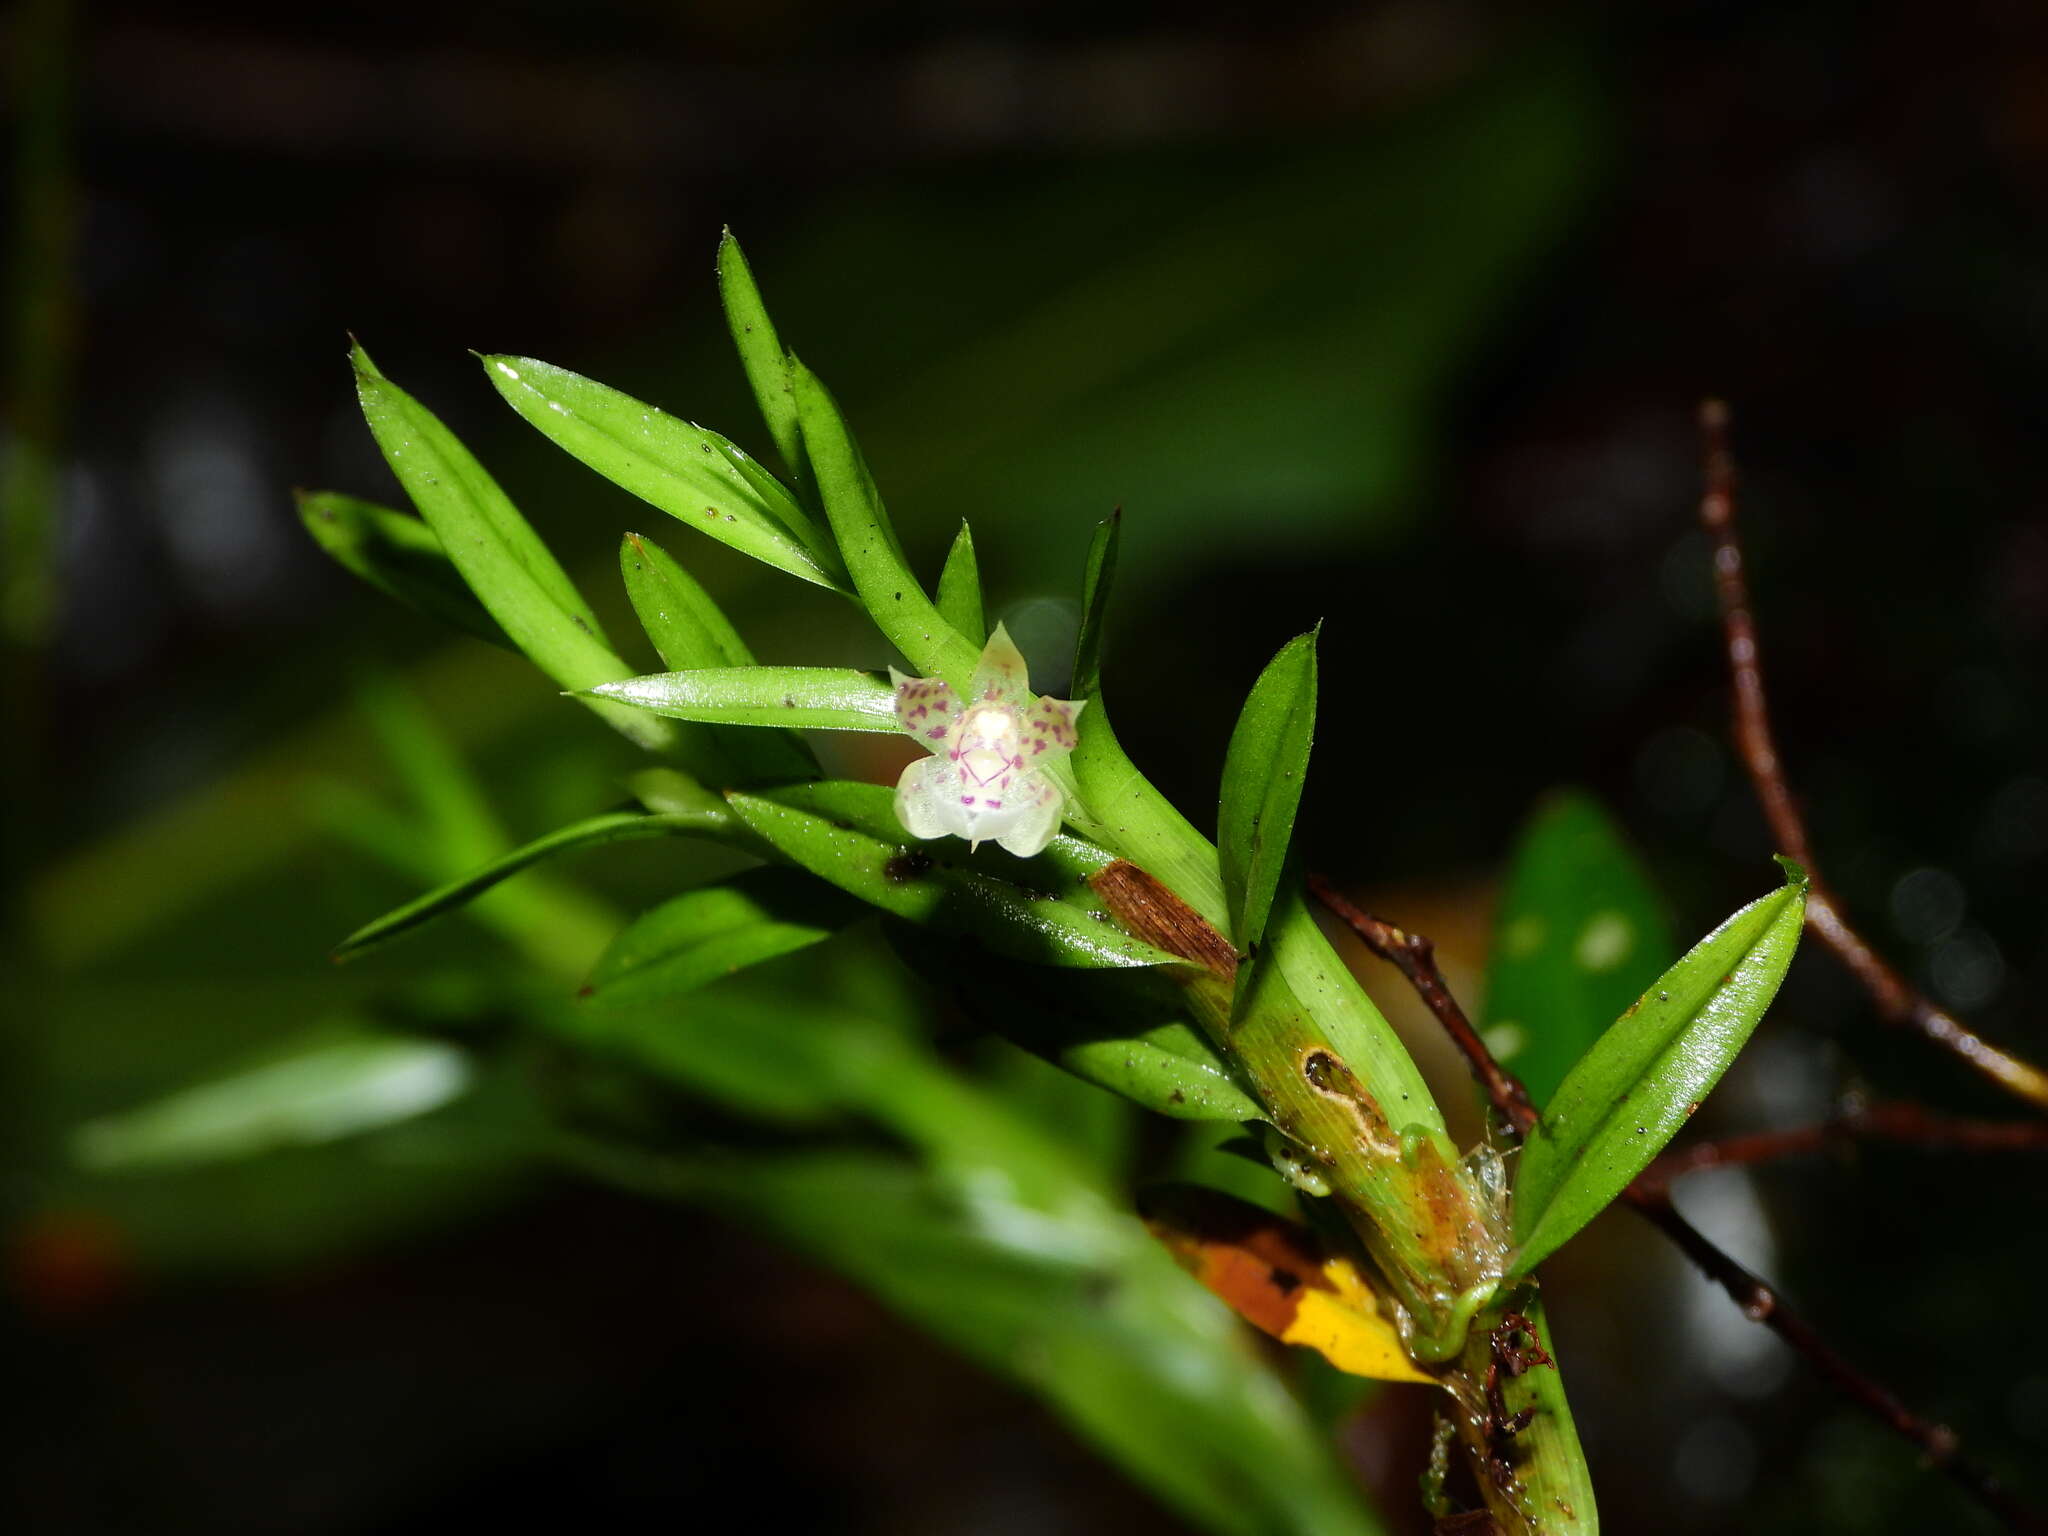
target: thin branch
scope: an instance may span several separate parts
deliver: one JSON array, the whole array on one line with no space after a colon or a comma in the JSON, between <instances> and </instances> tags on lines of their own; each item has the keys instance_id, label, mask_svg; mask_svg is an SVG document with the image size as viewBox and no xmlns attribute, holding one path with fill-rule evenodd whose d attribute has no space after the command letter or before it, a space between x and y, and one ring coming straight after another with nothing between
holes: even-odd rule
<instances>
[{"instance_id":1,"label":"thin branch","mask_svg":"<svg viewBox=\"0 0 2048 1536\"><path fill-rule=\"evenodd\" d=\"M1742 547L1736 526L1736 471L1728 440L1729 412L1724 402L1709 400L1700 409L1705 487L1699 515L1714 544L1714 573L1733 688L1733 737L1779 850L1805 865L1810 881L1805 926L1827 945L1870 994L1882 1019L1915 1031L2035 1108L2048 1113L2048 1072L1986 1041L1914 986L1856 932L1816 864L1802 814L1785 774L1771 728Z\"/></svg>"},{"instance_id":2,"label":"thin branch","mask_svg":"<svg viewBox=\"0 0 2048 1536\"><path fill-rule=\"evenodd\" d=\"M1769 1285L1710 1241L1674 1209L1666 1193L1630 1187L1623 1198L1662 1232L1750 1318L1771 1329L1838 1391L1921 1451L1930 1463L1999 1517L2011 1532L2048 1533L2048 1520L2017 1499L1990 1472L1962 1454L1959 1436L1948 1427L1913 1414L1895 1395L1847 1362L1801 1317L1789 1309Z\"/></svg>"},{"instance_id":3,"label":"thin branch","mask_svg":"<svg viewBox=\"0 0 2048 1536\"><path fill-rule=\"evenodd\" d=\"M1750 1166L1813 1153L1849 1142L1883 1141L1929 1148L1982 1151L2048 1150L2048 1123L2037 1121L1989 1121L1940 1116L1913 1102L1890 1102L1870 1105L1853 1104L1831 1119L1804 1126L1700 1142L1661 1156L1634 1182L1637 1190L1659 1194L1676 1178L1706 1168L1735 1165Z\"/></svg>"},{"instance_id":4,"label":"thin branch","mask_svg":"<svg viewBox=\"0 0 2048 1536\"><path fill-rule=\"evenodd\" d=\"M1962 1455L1959 1437L1950 1428L1914 1415L1893 1393L1849 1364L1800 1316L1787 1307L1772 1288L1709 1240L1675 1210L1663 1185L1638 1180L1620 1197L1659 1229L1752 1319L1771 1329L1846 1397L1919 1449L1928 1460L2022 1536L2048 1536L2048 1520L2019 1502L1990 1473ZM1396 966L1457 1044L1497 1110L1523 1136L1539 1118L1523 1085L1495 1060L1444 982L1430 942L1365 912L1336 892L1327 880L1312 874L1307 881L1313 895L1354 930L1369 948Z\"/></svg>"},{"instance_id":5,"label":"thin branch","mask_svg":"<svg viewBox=\"0 0 2048 1536\"><path fill-rule=\"evenodd\" d=\"M1445 984L1435 962L1433 942L1420 935L1411 934L1356 907L1320 875L1309 874L1306 882L1312 895L1353 930L1373 952L1397 967L1463 1054L1487 1096L1518 1141L1536 1126L1539 1115L1523 1084L1496 1061Z\"/></svg>"}]
</instances>

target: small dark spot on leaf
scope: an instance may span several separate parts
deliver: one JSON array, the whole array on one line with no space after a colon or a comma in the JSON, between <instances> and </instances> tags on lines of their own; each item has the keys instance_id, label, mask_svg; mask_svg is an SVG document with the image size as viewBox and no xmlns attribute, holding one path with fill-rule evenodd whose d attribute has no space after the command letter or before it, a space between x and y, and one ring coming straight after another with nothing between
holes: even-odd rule
<instances>
[{"instance_id":1,"label":"small dark spot on leaf","mask_svg":"<svg viewBox=\"0 0 2048 1536\"><path fill-rule=\"evenodd\" d=\"M884 877L895 883L903 883L923 877L930 869L933 862L929 856L917 850L906 848L885 861L883 868Z\"/></svg>"},{"instance_id":2,"label":"small dark spot on leaf","mask_svg":"<svg viewBox=\"0 0 2048 1536\"><path fill-rule=\"evenodd\" d=\"M1169 1102L1176 1104L1184 1104L1186 1101L1184 1091L1176 1089L1171 1092L1169 1096Z\"/></svg>"}]
</instances>

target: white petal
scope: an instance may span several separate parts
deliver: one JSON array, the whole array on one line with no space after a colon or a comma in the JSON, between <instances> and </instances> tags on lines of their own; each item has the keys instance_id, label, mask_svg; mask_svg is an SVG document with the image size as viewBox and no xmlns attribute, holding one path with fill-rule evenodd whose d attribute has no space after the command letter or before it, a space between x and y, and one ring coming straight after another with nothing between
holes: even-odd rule
<instances>
[{"instance_id":1,"label":"white petal","mask_svg":"<svg viewBox=\"0 0 2048 1536\"><path fill-rule=\"evenodd\" d=\"M959 704L950 686L941 679L924 679L909 677L890 667L889 674L895 689L895 717L900 728L917 739L927 751L940 752L947 732L959 712Z\"/></svg>"},{"instance_id":2,"label":"white petal","mask_svg":"<svg viewBox=\"0 0 2048 1536\"><path fill-rule=\"evenodd\" d=\"M1008 818L1008 826L999 832L989 828L990 816L984 815L976 831L983 837L993 836L1004 849L1017 857L1028 858L1040 853L1048 844L1059 828L1062 818L1063 796L1057 787L1036 775L1027 774L1012 789L1026 791L1006 803L1000 813Z\"/></svg>"},{"instance_id":3,"label":"white petal","mask_svg":"<svg viewBox=\"0 0 2048 1536\"><path fill-rule=\"evenodd\" d=\"M970 701L989 700L1020 705L1029 694L1025 660L999 622L989 638L979 660L970 685Z\"/></svg>"},{"instance_id":4,"label":"white petal","mask_svg":"<svg viewBox=\"0 0 2048 1536\"><path fill-rule=\"evenodd\" d=\"M926 757L908 764L899 780L895 803L899 821L914 838L929 839L949 834L967 836L967 824L956 794L957 772L946 758Z\"/></svg>"}]
</instances>

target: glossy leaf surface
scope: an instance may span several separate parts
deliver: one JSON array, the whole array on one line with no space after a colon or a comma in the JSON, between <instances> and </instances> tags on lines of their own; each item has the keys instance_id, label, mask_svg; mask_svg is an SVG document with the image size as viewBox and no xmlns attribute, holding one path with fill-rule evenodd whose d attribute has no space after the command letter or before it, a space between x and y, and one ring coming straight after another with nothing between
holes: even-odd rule
<instances>
[{"instance_id":1,"label":"glossy leaf surface","mask_svg":"<svg viewBox=\"0 0 2048 1536\"><path fill-rule=\"evenodd\" d=\"M1165 963L1173 958L1129 936L1103 913L1085 884L1086 845L1062 836L1034 860L1017 860L988 847L962 858L951 843L926 847L909 839L895 819L893 792L880 786L829 781L756 794L732 792L726 798L750 829L786 857L860 899L904 920L973 939L1002 955L1044 964L1083 967L1129 967Z\"/></svg>"},{"instance_id":2,"label":"glossy leaf surface","mask_svg":"<svg viewBox=\"0 0 2048 1536\"><path fill-rule=\"evenodd\" d=\"M726 438L566 369L526 357L492 356L484 358L487 375L514 409L551 441L618 485L689 526L764 563L818 585L845 591L843 573L828 541L791 494Z\"/></svg>"},{"instance_id":3,"label":"glossy leaf surface","mask_svg":"<svg viewBox=\"0 0 2048 1536\"><path fill-rule=\"evenodd\" d=\"M728 228L721 239L716 262L720 295L731 336L759 410L781 457L801 488L806 486L808 471L795 402L791 390L789 359L773 325L740 244Z\"/></svg>"},{"instance_id":4,"label":"glossy leaf surface","mask_svg":"<svg viewBox=\"0 0 2048 1536\"><path fill-rule=\"evenodd\" d=\"M1262 1118L1264 1111L1185 1015L1178 991L1153 974L1112 970L1086 977L1050 976L1043 968L1012 963L954 946L944 938L904 924L890 924L890 936L915 972L931 983L944 985L975 1023L995 1031L1019 1047L1151 1111L1176 1119L1241 1122Z\"/></svg>"},{"instance_id":5,"label":"glossy leaf surface","mask_svg":"<svg viewBox=\"0 0 2048 1536\"><path fill-rule=\"evenodd\" d=\"M359 347L354 355L358 393L365 417L389 464L469 587L517 648L564 688L577 691L630 674L630 670L610 649L597 620L554 557L488 472L435 415L383 377ZM618 706L598 702L592 707L625 735L650 749L665 750L683 739L673 726L659 725Z\"/></svg>"},{"instance_id":6,"label":"glossy leaf surface","mask_svg":"<svg viewBox=\"0 0 2048 1536\"><path fill-rule=\"evenodd\" d=\"M1796 872L1785 886L1739 910L1670 968L1623 1014L1568 1074L1522 1149L1514 1190L1516 1252L1512 1272L1527 1273L1608 1205L1672 1138L1718 1080L1762 1018L1796 949L1804 917L1805 878Z\"/></svg>"},{"instance_id":7,"label":"glossy leaf surface","mask_svg":"<svg viewBox=\"0 0 2048 1536\"><path fill-rule=\"evenodd\" d=\"M792 383L806 450L836 542L860 599L874 621L922 677L942 677L958 688L965 686L978 660L979 648L952 629L927 597L908 564L856 442L835 400L820 380L799 361L792 358Z\"/></svg>"},{"instance_id":8,"label":"glossy leaf surface","mask_svg":"<svg viewBox=\"0 0 2048 1536\"><path fill-rule=\"evenodd\" d=\"M784 667L735 667L687 670L620 680L593 690L594 696L671 718L752 727L782 727L900 733L894 712L894 688L875 674L844 668Z\"/></svg>"},{"instance_id":9,"label":"glossy leaf surface","mask_svg":"<svg viewBox=\"0 0 2048 1536\"><path fill-rule=\"evenodd\" d=\"M1315 632L1288 641L1256 681L1233 731L1225 761L1219 815L1218 851L1234 939L1241 953L1251 953L1261 942L1286 860L1294 819L1300 802L1314 730L1317 677Z\"/></svg>"},{"instance_id":10,"label":"glossy leaf surface","mask_svg":"<svg viewBox=\"0 0 2048 1536\"><path fill-rule=\"evenodd\" d=\"M754 663L751 652L718 605L694 578L657 543L629 533L622 542L620 554L622 577L635 613L664 663L673 669L747 667ZM781 781L816 776L817 762L800 739L781 731L714 727L714 738L745 782Z\"/></svg>"}]
</instances>

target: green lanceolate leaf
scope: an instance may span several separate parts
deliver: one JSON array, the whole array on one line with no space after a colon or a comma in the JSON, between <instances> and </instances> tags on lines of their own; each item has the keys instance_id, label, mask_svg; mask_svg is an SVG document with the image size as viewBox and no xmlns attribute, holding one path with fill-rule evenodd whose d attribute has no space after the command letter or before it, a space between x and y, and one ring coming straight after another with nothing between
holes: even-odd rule
<instances>
[{"instance_id":1,"label":"green lanceolate leaf","mask_svg":"<svg viewBox=\"0 0 2048 1536\"><path fill-rule=\"evenodd\" d=\"M971 533L964 520L941 572L936 606L942 617L969 643L979 647L986 643L987 635L983 595Z\"/></svg>"},{"instance_id":2,"label":"green lanceolate leaf","mask_svg":"<svg viewBox=\"0 0 2048 1536\"><path fill-rule=\"evenodd\" d=\"M419 612L509 649L512 642L467 586L430 527L420 519L339 492L295 492L300 518L317 543L345 569Z\"/></svg>"},{"instance_id":3,"label":"green lanceolate leaf","mask_svg":"<svg viewBox=\"0 0 2048 1536\"><path fill-rule=\"evenodd\" d=\"M760 412L785 466L792 472L800 489L808 489L808 468L796 406L791 390L789 358L772 323L740 244L728 228L721 239L717 260L719 290L731 335Z\"/></svg>"},{"instance_id":4,"label":"green lanceolate leaf","mask_svg":"<svg viewBox=\"0 0 2048 1536\"><path fill-rule=\"evenodd\" d=\"M1317 675L1315 631L1286 644L1255 683L1234 730L1226 756L1219 813L1218 849L1233 935L1242 953L1250 953L1260 944L1278 887L1303 786L1314 729Z\"/></svg>"},{"instance_id":5,"label":"green lanceolate leaf","mask_svg":"<svg viewBox=\"0 0 2048 1536\"><path fill-rule=\"evenodd\" d=\"M1071 696L1093 701L1078 723L1079 740L1069 762L1081 799L1067 810L1068 820L1164 882L1211 924L1222 929L1229 923L1214 849L1136 768L1120 746L1101 695L1101 664L1105 616L1117 556L1121 519L1120 511L1097 528L1087 565Z\"/></svg>"},{"instance_id":6,"label":"green lanceolate leaf","mask_svg":"<svg viewBox=\"0 0 2048 1536\"><path fill-rule=\"evenodd\" d=\"M467 1056L450 1045L354 1030L317 1033L270 1058L132 1110L86 1123L75 1134L73 1152L80 1164L100 1170L153 1168L244 1158L288 1147L324 1143L385 1127L435 1110L467 1091L473 1076Z\"/></svg>"},{"instance_id":7,"label":"green lanceolate leaf","mask_svg":"<svg viewBox=\"0 0 2048 1536\"><path fill-rule=\"evenodd\" d=\"M791 494L727 439L568 370L526 357L490 356L483 359L487 375L510 404L543 435L605 477L682 522L766 564L832 590L847 591L844 574L828 540Z\"/></svg>"},{"instance_id":8,"label":"green lanceolate leaf","mask_svg":"<svg viewBox=\"0 0 2048 1536\"><path fill-rule=\"evenodd\" d=\"M799 361L791 359L792 382L805 448L839 549L861 601L875 622L921 676L941 678L964 690L978 660L978 649L948 624L922 590L906 560L865 463L835 400L819 379Z\"/></svg>"},{"instance_id":9,"label":"green lanceolate leaf","mask_svg":"<svg viewBox=\"0 0 2048 1536\"><path fill-rule=\"evenodd\" d=\"M1513 855L1495 931L1485 989L1487 1041L1495 1056L1521 1078L1538 1107L1548 1102L1568 1071L1611 1021L1674 959L1675 946L1657 893L1611 819L1594 798L1569 790L1549 797L1527 823Z\"/></svg>"},{"instance_id":10,"label":"green lanceolate leaf","mask_svg":"<svg viewBox=\"0 0 2048 1536\"><path fill-rule=\"evenodd\" d=\"M976 951L965 951L926 930L891 922L887 933L914 971L930 982L943 985L970 1018L1028 1051L1145 1108L1172 1118L1240 1122L1263 1118L1263 1110L1185 1016L1176 990L1149 972L1107 971L1083 977L1053 976L1041 968L1007 962Z\"/></svg>"},{"instance_id":11,"label":"green lanceolate leaf","mask_svg":"<svg viewBox=\"0 0 2048 1536\"><path fill-rule=\"evenodd\" d=\"M1738 911L1665 972L1572 1068L1523 1147L1514 1192L1516 1251L1512 1272L1528 1273L1614 1199L1670 1140L1721 1076L1764 1014L1794 953L1804 920L1805 874L1787 860L1788 884Z\"/></svg>"},{"instance_id":12,"label":"green lanceolate leaf","mask_svg":"<svg viewBox=\"0 0 2048 1536\"><path fill-rule=\"evenodd\" d=\"M595 967L584 995L587 1007L604 1008L660 1003L746 968L814 944L868 913L868 907L800 870L757 867L722 882L683 893L644 912L619 933Z\"/></svg>"},{"instance_id":13,"label":"green lanceolate leaf","mask_svg":"<svg viewBox=\"0 0 2048 1536\"><path fill-rule=\"evenodd\" d=\"M579 821L533 841L384 915L348 936L332 953L336 960L351 958L459 907L528 866L557 854L610 843L668 836L726 836L732 831L730 820L714 812L667 814L616 812Z\"/></svg>"},{"instance_id":14,"label":"green lanceolate leaf","mask_svg":"<svg viewBox=\"0 0 2048 1536\"><path fill-rule=\"evenodd\" d=\"M728 618L698 582L654 541L629 533L623 537L620 553L622 577L637 617L664 663L671 669L752 666L755 658Z\"/></svg>"},{"instance_id":15,"label":"green lanceolate leaf","mask_svg":"<svg viewBox=\"0 0 2048 1536\"><path fill-rule=\"evenodd\" d=\"M1078 629L1071 695L1076 699L1095 699L1100 694L1104 627L1119 545L1122 515L1120 507L1110 518L1098 526L1092 541L1084 578L1081 622Z\"/></svg>"},{"instance_id":16,"label":"green lanceolate leaf","mask_svg":"<svg viewBox=\"0 0 2048 1536\"><path fill-rule=\"evenodd\" d=\"M551 553L488 472L438 418L378 372L359 347L354 354L359 398L369 425L393 471L471 590L519 650L565 689L582 690L630 674L630 669L610 650L596 618ZM597 712L631 739L654 750L669 750L684 740L678 730L617 706L597 703Z\"/></svg>"},{"instance_id":17,"label":"green lanceolate leaf","mask_svg":"<svg viewBox=\"0 0 2048 1536\"><path fill-rule=\"evenodd\" d=\"M741 668L752 666L752 654L720 608L684 568L652 541L629 533L622 543L620 555L623 579L637 616L664 663L674 669ZM716 728L716 740L744 782L782 781L817 775L817 763L800 739L781 731L724 729Z\"/></svg>"},{"instance_id":18,"label":"green lanceolate leaf","mask_svg":"<svg viewBox=\"0 0 2048 1536\"><path fill-rule=\"evenodd\" d=\"M735 791L726 797L748 828L786 857L843 890L906 921L970 938L1002 955L1043 964L1089 968L1143 966L1170 962L1172 957L1133 938L1102 913L1075 872L1088 856L1075 838L1061 838L1034 860L1017 860L989 848L961 859L954 851L958 844L924 846L911 841L895 821L892 792L879 786L827 781L753 795Z\"/></svg>"},{"instance_id":19,"label":"green lanceolate leaf","mask_svg":"<svg viewBox=\"0 0 2048 1536\"><path fill-rule=\"evenodd\" d=\"M877 675L852 669L800 667L726 667L653 674L602 685L593 696L671 718L752 727L764 726L897 733L893 688Z\"/></svg>"}]
</instances>

